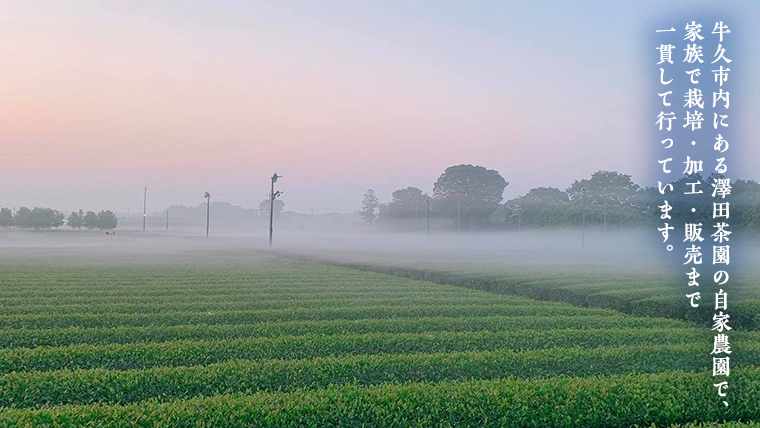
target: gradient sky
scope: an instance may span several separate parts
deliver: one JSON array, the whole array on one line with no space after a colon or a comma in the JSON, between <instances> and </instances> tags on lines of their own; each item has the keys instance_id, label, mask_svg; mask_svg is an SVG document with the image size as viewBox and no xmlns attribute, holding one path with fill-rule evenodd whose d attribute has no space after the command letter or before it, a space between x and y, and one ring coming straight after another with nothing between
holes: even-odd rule
<instances>
[{"instance_id":1,"label":"gradient sky","mask_svg":"<svg viewBox=\"0 0 760 428\"><path fill-rule=\"evenodd\" d=\"M79 208L142 211L142 185L151 187L149 211L158 211L173 203L198 204L207 189L219 199L250 207L266 196L269 176L275 171L285 176L280 183L287 210L324 212L356 210L367 187L375 189L384 202L397 187L416 186L429 193L439 173L452 164L473 163L496 169L510 182L504 198L513 198L537 186L565 187L601 168L630 172L641 185L654 159L647 147L652 113L645 108L655 52L646 57L651 22L689 13L728 16L750 24L743 27L753 31L760 14L760 2L671 1L666 8L661 1L503 1L459 2L430 0L410 2L302 1L168 1L0 1L0 206L40 205L67 210ZM746 41L734 56L749 71L760 65L757 33L735 34ZM743 117L757 117L760 84L748 81L744 85ZM754 140L753 120L745 120L743 137ZM758 159L760 149L747 145L744 160ZM685 23L673 22L678 31Z\"/></svg>"}]
</instances>

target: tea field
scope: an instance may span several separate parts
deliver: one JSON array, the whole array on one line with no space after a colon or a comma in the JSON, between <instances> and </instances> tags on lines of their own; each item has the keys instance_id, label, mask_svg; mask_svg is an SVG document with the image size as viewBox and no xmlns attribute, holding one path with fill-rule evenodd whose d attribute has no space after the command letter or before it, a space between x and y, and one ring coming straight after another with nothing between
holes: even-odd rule
<instances>
[{"instance_id":1,"label":"tea field","mask_svg":"<svg viewBox=\"0 0 760 428\"><path fill-rule=\"evenodd\" d=\"M112 259L21 262L4 261L0 266L0 427L499 427L503 426L562 427L699 426L755 427L751 422L760 419L760 332L737 329L733 334L728 408L716 396L711 369L712 332L707 328L673 317L632 316L621 311L444 284L340 266L276 257L265 253L235 252L172 257L161 255L136 261Z\"/></svg>"}]
</instances>

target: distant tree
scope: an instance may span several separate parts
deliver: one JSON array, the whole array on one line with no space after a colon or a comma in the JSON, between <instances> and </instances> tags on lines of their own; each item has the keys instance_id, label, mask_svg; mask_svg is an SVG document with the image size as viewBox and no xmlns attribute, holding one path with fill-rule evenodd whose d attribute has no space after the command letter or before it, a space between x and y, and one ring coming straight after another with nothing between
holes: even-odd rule
<instances>
[{"instance_id":1,"label":"distant tree","mask_svg":"<svg viewBox=\"0 0 760 428\"><path fill-rule=\"evenodd\" d=\"M270 202L270 198L268 198L260 202L259 207L259 211L260 215L265 217L269 217ZM285 202L280 199L274 199L274 217L279 217L283 211L285 206Z\"/></svg>"},{"instance_id":2,"label":"distant tree","mask_svg":"<svg viewBox=\"0 0 760 428\"><path fill-rule=\"evenodd\" d=\"M567 193L556 188L550 187L538 187L530 190L528 193L521 197L515 199L512 201L518 201L522 204L544 204L556 202L569 202L569 197Z\"/></svg>"},{"instance_id":3,"label":"distant tree","mask_svg":"<svg viewBox=\"0 0 760 428\"><path fill-rule=\"evenodd\" d=\"M556 212L561 212L569 207L561 205L570 201L567 193L556 188L548 187L538 187L532 189L525 195L507 201L502 209L495 216L494 223L510 225L513 227L532 227L555 226L562 223L563 219ZM552 206L557 204L557 208Z\"/></svg>"},{"instance_id":4,"label":"distant tree","mask_svg":"<svg viewBox=\"0 0 760 428\"><path fill-rule=\"evenodd\" d=\"M415 212L420 213L426 209L426 201L429 197L418 188L414 187L406 187L408 188L396 190L392 194L392 200L387 206L387 216L394 218L409 218L414 217Z\"/></svg>"},{"instance_id":5,"label":"distant tree","mask_svg":"<svg viewBox=\"0 0 760 428\"><path fill-rule=\"evenodd\" d=\"M386 223L389 218L388 210L389 208L389 204L387 204L379 203L377 210L377 211L375 222L378 224Z\"/></svg>"},{"instance_id":6,"label":"distant tree","mask_svg":"<svg viewBox=\"0 0 760 428\"><path fill-rule=\"evenodd\" d=\"M32 228L32 219L31 210L27 207L20 207L16 212L14 219L14 223L16 227L24 229Z\"/></svg>"},{"instance_id":7,"label":"distant tree","mask_svg":"<svg viewBox=\"0 0 760 428\"><path fill-rule=\"evenodd\" d=\"M462 164L447 168L434 184L433 194L438 210L443 214L455 219L459 209L461 217L461 227L466 228L473 223L485 223L489 221L491 214L495 212L503 197L503 192L509 183L496 171L480 166L466 165Z\"/></svg>"},{"instance_id":8,"label":"distant tree","mask_svg":"<svg viewBox=\"0 0 760 428\"><path fill-rule=\"evenodd\" d=\"M73 229L81 229L83 224L84 213L81 209L77 212L72 211L67 220L67 225Z\"/></svg>"},{"instance_id":9,"label":"distant tree","mask_svg":"<svg viewBox=\"0 0 760 428\"><path fill-rule=\"evenodd\" d=\"M98 229L107 230L111 230L116 229L118 224L118 220L116 216L112 211L108 210L102 210L97 215L97 225Z\"/></svg>"},{"instance_id":10,"label":"distant tree","mask_svg":"<svg viewBox=\"0 0 760 428\"><path fill-rule=\"evenodd\" d=\"M369 189L365 192L362 203L362 208L360 212L361 218L367 223L372 224L377 218L378 211L380 204L378 199L373 189Z\"/></svg>"},{"instance_id":11,"label":"distant tree","mask_svg":"<svg viewBox=\"0 0 760 428\"><path fill-rule=\"evenodd\" d=\"M14 221L13 213L10 209L6 208L2 208L0 211L0 227L6 228L14 226L15 222Z\"/></svg>"},{"instance_id":12,"label":"distant tree","mask_svg":"<svg viewBox=\"0 0 760 428\"><path fill-rule=\"evenodd\" d=\"M601 204L605 203L612 204L628 204L632 203L640 187L631 180L631 175L613 171L596 171L589 179L575 180L566 191L572 201L577 201L581 200L582 194L582 189L586 188L586 203L591 204Z\"/></svg>"},{"instance_id":13,"label":"distant tree","mask_svg":"<svg viewBox=\"0 0 760 428\"><path fill-rule=\"evenodd\" d=\"M734 223L741 229L748 229L756 231L760 230L760 183L754 180L745 180L739 179L731 183L733 194L742 195L730 204L739 208L729 214L734 218Z\"/></svg>"},{"instance_id":14,"label":"distant tree","mask_svg":"<svg viewBox=\"0 0 760 428\"><path fill-rule=\"evenodd\" d=\"M82 226L89 230L98 228L98 217L96 213L92 211L87 211L83 218L82 222Z\"/></svg>"},{"instance_id":15,"label":"distant tree","mask_svg":"<svg viewBox=\"0 0 760 428\"><path fill-rule=\"evenodd\" d=\"M56 228L64 225L65 221L65 214L59 211L47 208L43 209L45 212L44 216L50 219L50 227Z\"/></svg>"},{"instance_id":16,"label":"distant tree","mask_svg":"<svg viewBox=\"0 0 760 428\"><path fill-rule=\"evenodd\" d=\"M56 210L49 208L38 208L30 209L26 207L23 207L18 210L14 219L15 225L20 228L35 229L46 229L55 228L63 225L65 216L64 214Z\"/></svg>"}]
</instances>

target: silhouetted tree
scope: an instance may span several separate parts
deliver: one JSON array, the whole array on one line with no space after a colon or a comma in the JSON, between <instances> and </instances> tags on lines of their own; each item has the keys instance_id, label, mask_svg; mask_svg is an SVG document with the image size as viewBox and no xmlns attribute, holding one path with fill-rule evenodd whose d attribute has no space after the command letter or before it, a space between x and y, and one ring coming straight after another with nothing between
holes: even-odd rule
<instances>
[{"instance_id":1,"label":"silhouetted tree","mask_svg":"<svg viewBox=\"0 0 760 428\"><path fill-rule=\"evenodd\" d=\"M10 209L6 208L2 208L0 211L0 227L6 228L14 226L15 222L14 221L13 213Z\"/></svg>"},{"instance_id":2,"label":"silhouetted tree","mask_svg":"<svg viewBox=\"0 0 760 428\"><path fill-rule=\"evenodd\" d=\"M387 213L388 217L397 218L413 218L416 210L418 214L425 211L426 207L426 201L428 196L422 192L419 188L413 187L397 190L392 193L392 200L387 206Z\"/></svg>"},{"instance_id":3,"label":"silhouetted tree","mask_svg":"<svg viewBox=\"0 0 760 428\"><path fill-rule=\"evenodd\" d=\"M362 203L362 208L360 212L361 218L366 222L372 224L377 218L378 210L380 206L379 201L373 189L369 189L365 192Z\"/></svg>"},{"instance_id":4,"label":"silhouetted tree","mask_svg":"<svg viewBox=\"0 0 760 428\"><path fill-rule=\"evenodd\" d=\"M589 179L575 180L566 191L572 201L580 201L582 197L582 189L586 188L586 204L601 204L605 203L612 204L624 204L631 203L639 188L640 187L631 180L631 175L627 174L623 174L615 171L596 171Z\"/></svg>"},{"instance_id":5,"label":"silhouetted tree","mask_svg":"<svg viewBox=\"0 0 760 428\"><path fill-rule=\"evenodd\" d=\"M82 222L82 226L86 228L87 229L96 229L98 226L98 218L97 214L92 211L87 211L87 212L83 218Z\"/></svg>"},{"instance_id":6,"label":"silhouetted tree","mask_svg":"<svg viewBox=\"0 0 760 428\"><path fill-rule=\"evenodd\" d=\"M81 229L83 224L84 213L81 209L77 212L72 211L67 220L67 225L73 229Z\"/></svg>"},{"instance_id":7,"label":"silhouetted tree","mask_svg":"<svg viewBox=\"0 0 760 428\"><path fill-rule=\"evenodd\" d=\"M97 228L104 230L111 230L116 229L118 224L118 220L116 214L109 210L100 211L97 215Z\"/></svg>"},{"instance_id":8,"label":"silhouetted tree","mask_svg":"<svg viewBox=\"0 0 760 428\"><path fill-rule=\"evenodd\" d=\"M39 208L30 209L26 207L23 207L18 210L14 219L15 225L20 228L41 229L46 229L55 228L63 225L65 216L64 214L56 210L49 208Z\"/></svg>"},{"instance_id":9,"label":"silhouetted tree","mask_svg":"<svg viewBox=\"0 0 760 428\"><path fill-rule=\"evenodd\" d=\"M496 210L503 197L503 192L509 183L496 171L480 166L466 165L462 164L447 168L434 184L433 194L437 208L444 214L456 220L458 208L460 211L462 227L467 228L470 223L485 223Z\"/></svg>"}]
</instances>

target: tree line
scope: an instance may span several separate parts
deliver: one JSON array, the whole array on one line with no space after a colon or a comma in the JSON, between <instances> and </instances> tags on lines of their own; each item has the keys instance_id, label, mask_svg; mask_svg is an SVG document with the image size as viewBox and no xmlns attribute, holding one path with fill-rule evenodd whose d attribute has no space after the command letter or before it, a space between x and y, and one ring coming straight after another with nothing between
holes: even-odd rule
<instances>
[{"instance_id":1,"label":"tree line","mask_svg":"<svg viewBox=\"0 0 760 428\"><path fill-rule=\"evenodd\" d=\"M503 201L503 193L509 183L496 171L473 165L456 165L446 169L434 184L431 196L417 187L408 187L394 191L389 202L381 203L373 189L369 189L364 195L360 215L365 222L387 230L408 229L412 219L425 219L429 202L432 218L445 219L444 228L470 230L569 227L580 226L584 213L587 226L614 229L661 224L661 206L666 199L674 209L670 212L672 224L695 223L712 224L713 202L731 202L732 208L731 218L738 228L760 231L760 184L754 180L736 180L731 183L733 193L724 199L712 197L713 185L723 175L715 174L705 177L698 174L687 175L672 183L673 191L662 194L657 187L640 186L632 181L631 175L613 171L597 171L588 178L575 180L564 190L552 187L535 187L522 196ZM696 187L703 192L695 195L683 195L694 187L690 183L699 183ZM742 196L732 200L737 193Z\"/></svg>"},{"instance_id":2,"label":"tree line","mask_svg":"<svg viewBox=\"0 0 760 428\"><path fill-rule=\"evenodd\" d=\"M54 209L37 207L32 209L25 207L21 207L14 213L10 208L0 208L0 227L5 228L33 229L38 230L51 229L60 227L65 224L73 229L90 229L111 230L116 229L118 222L116 214L109 210L103 210L97 213L90 211L84 212L83 210L73 211L67 218L64 213Z\"/></svg>"}]
</instances>

